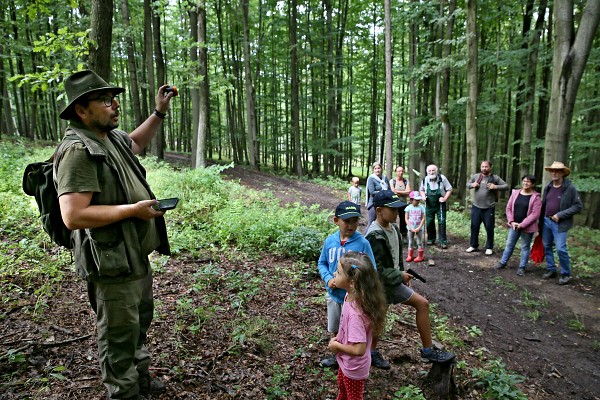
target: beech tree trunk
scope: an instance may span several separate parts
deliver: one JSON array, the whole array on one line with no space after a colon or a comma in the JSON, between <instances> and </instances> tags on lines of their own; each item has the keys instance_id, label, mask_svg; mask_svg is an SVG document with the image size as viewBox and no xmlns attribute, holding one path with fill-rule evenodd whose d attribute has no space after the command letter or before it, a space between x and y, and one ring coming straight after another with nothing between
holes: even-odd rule
<instances>
[{"instance_id":1,"label":"beech tree trunk","mask_svg":"<svg viewBox=\"0 0 600 400\"><path fill-rule=\"evenodd\" d=\"M256 120L254 94L254 90L252 81L251 68L248 19L248 0L241 0L243 31L244 61L245 75L246 101L246 115L248 136L247 141L248 160L251 167L255 168L259 168L259 144L256 135Z\"/></svg>"},{"instance_id":2,"label":"beech tree trunk","mask_svg":"<svg viewBox=\"0 0 600 400\"><path fill-rule=\"evenodd\" d=\"M88 67L110 84L111 70L112 38L113 14L113 0L93 0L92 3L90 41L90 46Z\"/></svg>"},{"instance_id":3,"label":"beech tree trunk","mask_svg":"<svg viewBox=\"0 0 600 400\"><path fill-rule=\"evenodd\" d=\"M549 165L554 161L568 163L568 149L574 106L580 82L600 20L600 0L588 0L581 15L577 31L575 34L574 13L574 0L554 0L554 6L555 34L551 94L548 124L546 130L545 143L544 164ZM548 182L548 175L544 174L544 183Z\"/></svg>"},{"instance_id":4,"label":"beech tree trunk","mask_svg":"<svg viewBox=\"0 0 600 400\"><path fill-rule=\"evenodd\" d=\"M478 45L477 22L477 0L467 0L467 47L468 51L467 62L468 94L466 110L466 135L467 171L477 171L478 154L477 153L477 111L478 89Z\"/></svg>"},{"instance_id":5,"label":"beech tree trunk","mask_svg":"<svg viewBox=\"0 0 600 400\"><path fill-rule=\"evenodd\" d=\"M386 95L385 100L385 108L386 112L385 117L385 166L386 176L391 179L394 166L394 162L392 152L393 145L392 140L392 55L392 47L391 38L392 34L391 29L391 11L390 0L384 0L385 28L385 62L386 82L385 91Z\"/></svg>"}]
</instances>

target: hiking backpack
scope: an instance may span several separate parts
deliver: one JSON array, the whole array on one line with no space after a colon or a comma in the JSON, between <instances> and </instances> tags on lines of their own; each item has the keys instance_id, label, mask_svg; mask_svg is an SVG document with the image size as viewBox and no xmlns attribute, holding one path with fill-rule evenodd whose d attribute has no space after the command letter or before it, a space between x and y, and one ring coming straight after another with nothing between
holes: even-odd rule
<instances>
[{"instance_id":1,"label":"hiking backpack","mask_svg":"<svg viewBox=\"0 0 600 400\"><path fill-rule=\"evenodd\" d=\"M35 197L36 202L39 210L43 228L49 235L53 242L68 249L73 249L71 237L72 231L67 228L63 221L61 213L59 201L56 188L55 175L55 165L54 161L58 159L60 154L59 152L64 147L62 143L48 161L31 163L26 167L23 175L22 188L27 195ZM68 135L65 139L74 141L78 139L67 139Z\"/></svg>"}]
</instances>

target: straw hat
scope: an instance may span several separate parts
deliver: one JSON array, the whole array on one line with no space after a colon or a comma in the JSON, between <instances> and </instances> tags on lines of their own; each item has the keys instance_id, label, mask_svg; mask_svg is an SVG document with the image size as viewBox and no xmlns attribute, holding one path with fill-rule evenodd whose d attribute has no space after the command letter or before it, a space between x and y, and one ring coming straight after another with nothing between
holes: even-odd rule
<instances>
[{"instance_id":1,"label":"straw hat","mask_svg":"<svg viewBox=\"0 0 600 400\"><path fill-rule=\"evenodd\" d=\"M73 107L74 103L82 96L92 92L103 90L111 90L114 96L125 91L125 88L110 85L93 71L89 70L84 70L75 73L67 78L64 84L69 103L58 116L62 119L68 120L72 117Z\"/></svg>"},{"instance_id":2,"label":"straw hat","mask_svg":"<svg viewBox=\"0 0 600 400\"><path fill-rule=\"evenodd\" d=\"M554 161L550 166L546 166L544 169L547 171L554 170L562 170L563 172L563 176L565 177L569 175L570 175L571 170L562 163L563 162Z\"/></svg>"}]
</instances>

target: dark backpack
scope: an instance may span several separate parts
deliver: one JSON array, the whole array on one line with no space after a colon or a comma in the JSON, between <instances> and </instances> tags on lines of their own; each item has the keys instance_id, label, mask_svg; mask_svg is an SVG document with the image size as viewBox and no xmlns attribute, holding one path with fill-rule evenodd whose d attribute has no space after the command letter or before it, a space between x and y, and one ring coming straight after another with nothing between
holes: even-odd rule
<instances>
[{"instance_id":1,"label":"dark backpack","mask_svg":"<svg viewBox=\"0 0 600 400\"><path fill-rule=\"evenodd\" d=\"M59 201L56 188L54 166L55 168L54 160L58 160L63 145L61 144L49 161L28 164L24 172L22 186L24 191L27 195L35 197L36 202L39 210L43 228L49 235L53 242L68 249L73 249L71 237L72 231L67 228L64 223L62 218Z\"/></svg>"}]
</instances>

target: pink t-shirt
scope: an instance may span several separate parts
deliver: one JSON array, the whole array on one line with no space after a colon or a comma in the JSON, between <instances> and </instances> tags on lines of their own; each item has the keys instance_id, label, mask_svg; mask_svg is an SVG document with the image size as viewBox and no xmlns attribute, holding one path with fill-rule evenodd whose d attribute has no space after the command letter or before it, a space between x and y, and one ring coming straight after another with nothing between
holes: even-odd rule
<instances>
[{"instance_id":1,"label":"pink t-shirt","mask_svg":"<svg viewBox=\"0 0 600 400\"><path fill-rule=\"evenodd\" d=\"M371 362L371 352L372 334L369 321L355 301L347 301L347 294L342 309L337 337L337 341L343 344L367 343L365 354L362 356L352 356L338 351L336 356L339 366L346 377L355 380L362 380L368 378Z\"/></svg>"}]
</instances>

